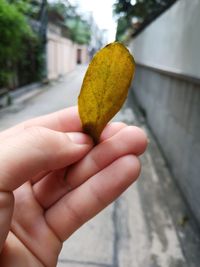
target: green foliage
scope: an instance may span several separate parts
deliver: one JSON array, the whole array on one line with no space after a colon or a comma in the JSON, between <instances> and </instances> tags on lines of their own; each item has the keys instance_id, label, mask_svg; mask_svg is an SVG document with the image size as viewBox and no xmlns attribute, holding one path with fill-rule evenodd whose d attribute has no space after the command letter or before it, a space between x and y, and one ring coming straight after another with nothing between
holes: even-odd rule
<instances>
[{"instance_id":1,"label":"green foliage","mask_svg":"<svg viewBox=\"0 0 200 267\"><path fill-rule=\"evenodd\" d=\"M31 0L7 0L8 3L14 5L17 10L21 13L25 15L29 18L37 19L40 11L40 5L37 4L37 1Z\"/></svg>"},{"instance_id":2,"label":"green foliage","mask_svg":"<svg viewBox=\"0 0 200 267\"><path fill-rule=\"evenodd\" d=\"M28 0L16 0L18 1L14 0L7 0L6 2L9 4L11 4L15 6L15 7L19 12L24 14L29 10L30 6L30 1Z\"/></svg>"},{"instance_id":3,"label":"green foliage","mask_svg":"<svg viewBox=\"0 0 200 267\"><path fill-rule=\"evenodd\" d=\"M114 14L120 14L126 17L126 18L135 17L145 20L143 19L146 19L148 15L149 16L157 13L158 12L170 3L172 3L176 1L174 0L136 0L133 5L132 2L132 0L117 0L114 5Z\"/></svg>"},{"instance_id":4,"label":"green foliage","mask_svg":"<svg viewBox=\"0 0 200 267\"><path fill-rule=\"evenodd\" d=\"M177 0L137 0L133 2L132 0L116 0L114 7L113 12L117 19L118 24L117 29L116 39L118 40L122 40L123 39L127 29L131 28L134 29L133 20L134 19L139 22L141 28L147 21L153 20L152 19L154 18L169 5L175 2Z\"/></svg>"},{"instance_id":5,"label":"green foliage","mask_svg":"<svg viewBox=\"0 0 200 267\"><path fill-rule=\"evenodd\" d=\"M19 10L19 6L11 3L11 4L4 0L0 0L0 41L1 39L0 46L0 86L7 86L9 81L13 75L13 69L19 59L23 57L24 49L24 39L29 38L33 39L34 37L33 33L27 22L26 18Z\"/></svg>"},{"instance_id":6,"label":"green foliage","mask_svg":"<svg viewBox=\"0 0 200 267\"><path fill-rule=\"evenodd\" d=\"M80 16L76 16L76 17L69 19L66 21L66 25L70 31L70 36L73 41L79 44L88 44L90 40L90 30L89 25L86 21L82 20Z\"/></svg>"},{"instance_id":7,"label":"green foliage","mask_svg":"<svg viewBox=\"0 0 200 267\"><path fill-rule=\"evenodd\" d=\"M89 43L91 34L89 25L87 21L82 18L78 11L78 7L76 6L71 5L68 1L61 1L57 0L57 1L51 4L49 4L49 12L55 11L59 14L63 21L63 24L68 28L69 32L69 36L72 40L73 41L79 44L87 44Z\"/></svg>"},{"instance_id":8,"label":"green foliage","mask_svg":"<svg viewBox=\"0 0 200 267\"><path fill-rule=\"evenodd\" d=\"M42 79L42 68L44 67L43 48L43 41L38 32L33 32L38 29L33 30L29 24L31 20L39 17L40 10L41 6L38 2L30 0L0 0L0 74L0 87L6 87L11 89L20 86Z\"/></svg>"},{"instance_id":9,"label":"green foliage","mask_svg":"<svg viewBox=\"0 0 200 267\"><path fill-rule=\"evenodd\" d=\"M124 17L120 17L118 20L117 27L116 36L117 41L123 42L125 38L126 34L125 34L127 29L131 27L131 22L127 19Z\"/></svg>"},{"instance_id":10,"label":"green foliage","mask_svg":"<svg viewBox=\"0 0 200 267\"><path fill-rule=\"evenodd\" d=\"M58 13L65 21L70 18L74 18L77 14L77 7L70 4L68 0L62 1L58 0L51 3L49 3L48 10L50 11L54 11Z\"/></svg>"}]
</instances>

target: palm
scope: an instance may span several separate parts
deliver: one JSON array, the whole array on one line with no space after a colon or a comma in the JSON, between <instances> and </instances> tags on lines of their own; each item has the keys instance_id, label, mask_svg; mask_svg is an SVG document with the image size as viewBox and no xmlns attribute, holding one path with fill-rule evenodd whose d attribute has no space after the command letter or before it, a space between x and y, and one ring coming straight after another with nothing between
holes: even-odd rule
<instances>
[{"instance_id":1,"label":"palm","mask_svg":"<svg viewBox=\"0 0 200 267\"><path fill-rule=\"evenodd\" d=\"M19 266L46 266L47 258L48 258L51 265L48 266L55 266L56 264L57 258L62 246L61 242L56 235L50 228L47 223L45 217L45 210L38 201L35 196L33 187L30 182L27 182L19 188L14 192L15 197L15 201L14 212L11 227L10 237L7 241L7 247L11 249L18 247L18 259L15 258L15 262L20 262ZM26 261L23 259L26 254ZM13 254L14 252L8 252ZM24 262L27 264L23 265Z\"/></svg>"}]
</instances>

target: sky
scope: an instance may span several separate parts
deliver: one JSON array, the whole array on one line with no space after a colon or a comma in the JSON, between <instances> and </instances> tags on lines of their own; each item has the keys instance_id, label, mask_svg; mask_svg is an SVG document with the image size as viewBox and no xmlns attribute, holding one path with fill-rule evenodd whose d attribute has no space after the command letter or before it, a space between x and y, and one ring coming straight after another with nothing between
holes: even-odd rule
<instances>
[{"instance_id":1,"label":"sky","mask_svg":"<svg viewBox=\"0 0 200 267\"><path fill-rule=\"evenodd\" d=\"M116 27L116 23L112 15L112 6L115 1L113 0L70 0L71 4L76 3L80 6L80 10L83 12L89 11L93 13L94 19L101 30L102 29L106 29L108 34L108 42L111 42L115 40Z\"/></svg>"}]
</instances>

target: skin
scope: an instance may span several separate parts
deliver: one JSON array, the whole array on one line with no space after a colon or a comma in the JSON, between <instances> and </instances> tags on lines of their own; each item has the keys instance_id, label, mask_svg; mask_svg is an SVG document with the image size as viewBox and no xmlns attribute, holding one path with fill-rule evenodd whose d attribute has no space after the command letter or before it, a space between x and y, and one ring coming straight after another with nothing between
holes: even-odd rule
<instances>
[{"instance_id":1,"label":"skin","mask_svg":"<svg viewBox=\"0 0 200 267\"><path fill-rule=\"evenodd\" d=\"M39 267L43 266L50 267L56 266L57 260L62 247L62 243L76 230L108 205L114 200L136 180L140 172L140 163L138 157L145 151L147 144L147 138L142 130L133 126L127 126L122 123L112 123L106 126L101 136L100 143L95 147L90 137L81 132L81 124L76 107L73 107L27 121L0 133L0 160L1 164L0 171L0 267L24 267L30 266Z\"/></svg>"}]
</instances>

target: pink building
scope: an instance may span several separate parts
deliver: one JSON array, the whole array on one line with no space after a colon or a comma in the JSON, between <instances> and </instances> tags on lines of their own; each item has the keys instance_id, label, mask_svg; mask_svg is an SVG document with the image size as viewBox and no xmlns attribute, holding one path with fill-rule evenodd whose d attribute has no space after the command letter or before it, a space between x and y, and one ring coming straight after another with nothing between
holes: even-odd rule
<instances>
[{"instance_id":1,"label":"pink building","mask_svg":"<svg viewBox=\"0 0 200 267\"><path fill-rule=\"evenodd\" d=\"M68 38L66 34L63 33L63 28L53 23L49 22L47 32L47 77L49 80L56 79L60 76L64 75L69 72L73 70L78 64L84 64L89 61L88 50L87 45L80 45L75 43Z\"/></svg>"}]
</instances>

